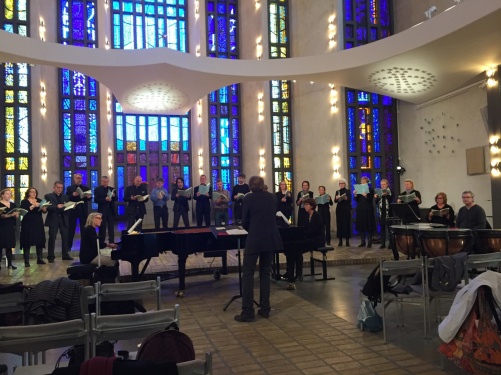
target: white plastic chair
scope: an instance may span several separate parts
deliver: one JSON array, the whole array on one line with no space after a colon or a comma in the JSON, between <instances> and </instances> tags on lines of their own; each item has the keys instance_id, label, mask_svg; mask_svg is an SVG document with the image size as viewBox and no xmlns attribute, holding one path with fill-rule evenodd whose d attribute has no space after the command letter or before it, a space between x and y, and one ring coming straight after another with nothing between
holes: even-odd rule
<instances>
[{"instance_id":1,"label":"white plastic chair","mask_svg":"<svg viewBox=\"0 0 501 375\"><path fill-rule=\"evenodd\" d=\"M469 272L474 269L478 270L484 268L496 268L499 273L501 269L501 252L495 252L497 253L478 254L474 254L468 255L466 266L465 279L465 283L468 284L470 280L469 277Z\"/></svg>"},{"instance_id":2,"label":"white plastic chair","mask_svg":"<svg viewBox=\"0 0 501 375\"><path fill-rule=\"evenodd\" d=\"M95 350L97 342L139 338L146 338L149 334L165 329L170 323L176 323L179 327L179 306L177 303L173 309L167 309L156 311L150 311L142 313L119 315L103 315L91 314L91 340L92 356L95 356Z\"/></svg>"},{"instance_id":3,"label":"white plastic chair","mask_svg":"<svg viewBox=\"0 0 501 375\"><path fill-rule=\"evenodd\" d=\"M101 303L108 301L123 301L140 299L151 296L156 296L156 302L157 310L160 310L161 306L161 288L160 277L156 277L158 279L145 281L124 283L112 283L102 284L99 282L95 284L96 308L96 314L101 316Z\"/></svg>"},{"instance_id":4,"label":"white plastic chair","mask_svg":"<svg viewBox=\"0 0 501 375\"><path fill-rule=\"evenodd\" d=\"M178 375L212 375L212 355L209 351L205 355L205 361L197 359L190 361L178 363L177 365Z\"/></svg>"}]
</instances>

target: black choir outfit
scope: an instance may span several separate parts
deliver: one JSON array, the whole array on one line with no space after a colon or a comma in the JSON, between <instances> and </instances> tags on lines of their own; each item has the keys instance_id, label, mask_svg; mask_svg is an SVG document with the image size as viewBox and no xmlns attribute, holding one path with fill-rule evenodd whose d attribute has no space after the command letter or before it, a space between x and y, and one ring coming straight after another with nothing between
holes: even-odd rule
<instances>
[{"instance_id":1,"label":"black choir outfit","mask_svg":"<svg viewBox=\"0 0 501 375\"><path fill-rule=\"evenodd\" d=\"M461 207L458 212L457 219L456 223L458 228L475 229L486 229L487 225L486 215L485 210L480 206L475 204L469 208L465 206Z\"/></svg>"},{"instance_id":2,"label":"black choir outfit","mask_svg":"<svg viewBox=\"0 0 501 375\"><path fill-rule=\"evenodd\" d=\"M357 202L356 213L356 229L360 234L361 238L361 242L360 247L366 245L366 237L367 239L367 246L370 247L372 246L372 234L375 228L376 228L374 211L373 207L374 189L369 188L369 193L365 197L360 194L355 195L355 201Z\"/></svg>"},{"instance_id":3,"label":"black choir outfit","mask_svg":"<svg viewBox=\"0 0 501 375\"><path fill-rule=\"evenodd\" d=\"M282 213L286 218L290 220L291 217L293 212L293 200L291 192L287 191L286 190L285 194L280 191L279 191L275 193L275 194L277 202L277 212L282 212ZM282 201L283 198L286 198L285 202Z\"/></svg>"},{"instance_id":4,"label":"black choir outfit","mask_svg":"<svg viewBox=\"0 0 501 375\"><path fill-rule=\"evenodd\" d=\"M91 198L84 197L80 197L80 195L74 196L73 197L73 193L79 188L84 192L91 190L87 186L83 185L71 184L66 190L66 195L70 201L74 202L78 202L83 201L83 203L78 205L73 209L68 210L68 217L69 221L68 230L68 249L71 251L76 230L77 220L79 220L80 232L81 234L83 232L89 211L88 206L88 202L91 201Z\"/></svg>"},{"instance_id":5,"label":"black choir outfit","mask_svg":"<svg viewBox=\"0 0 501 375\"><path fill-rule=\"evenodd\" d=\"M145 203L150 199L148 198L143 201L133 200L130 198L139 195L145 196L148 195L148 185L142 182L139 186L133 185L129 186L125 189L124 196L124 202L127 202L127 211L128 221L127 228L132 227L135 222L139 219L143 219L146 212L146 207ZM136 227L137 231L142 231L142 222Z\"/></svg>"},{"instance_id":6,"label":"black choir outfit","mask_svg":"<svg viewBox=\"0 0 501 375\"><path fill-rule=\"evenodd\" d=\"M68 243L68 232L69 222L68 211L64 211L64 207L60 208L56 207L60 204L67 203L69 200L67 196L63 194L58 195L54 192L45 195L44 199L52 204L47 207L47 215L44 226L49 227L48 254L47 258L51 264L53 263L55 258L55 242L58 231L61 233L62 254L62 260L70 260Z\"/></svg>"},{"instance_id":7,"label":"black choir outfit","mask_svg":"<svg viewBox=\"0 0 501 375\"><path fill-rule=\"evenodd\" d=\"M250 190L249 185L244 183L244 184L240 185L240 184L235 185L232 190L231 198L233 202L233 218L235 223L241 224L242 218L242 213L243 197L240 197L236 199L235 200L235 196L239 194L244 194L244 195L250 192Z\"/></svg>"},{"instance_id":8,"label":"black choir outfit","mask_svg":"<svg viewBox=\"0 0 501 375\"><path fill-rule=\"evenodd\" d=\"M212 186L209 186L208 196L204 194L197 195L200 185L196 187L195 186L193 199L196 201L196 213L197 227L201 227L204 222L206 227L211 224L210 212L211 214L211 203L212 195L213 189L212 191Z\"/></svg>"},{"instance_id":9,"label":"black choir outfit","mask_svg":"<svg viewBox=\"0 0 501 375\"><path fill-rule=\"evenodd\" d=\"M450 205L446 204L441 208L440 208L435 203L430 209L430 211L433 210L449 209L449 213L448 216L441 216L443 215L437 216L432 216L431 219L427 215L427 221L431 223L441 224L446 226L449 227L454 227L455 225L455 214L454 210Z\"/></svg>"},{"instance_id":10,"label":"black choir outfit","mask_svg":"<svg viewBox=\"0 0 501 375\"><path fill-rule=\"evenodd\" d=\"M106 232L107 230L108 232L109 243L114 243L115 208L115 203L118 199L116 192L112 195L111 200L106 200L109 192L113 192L115 189L109 186L105 187L101 185L101 186L95 188L94 193L94 203L98 204L97 212L102 213L102 222L99 228L99 237L101 242L105 242Z\"/></svg>"},{"instance_id":11,"label":"black choir outfit","mask_svg":"<svg viewBox=\"0 0 501 375\"><path fill-rule=\"evenodd\" d=\"M174 202L173 210L174 216L173 227L177 229L181 216L185 227L189 227L189 216L188 218L189 206L188 201L191 200L191 195L190 197L182 196L176 197L178 190L183 190L188 189L183 186L183 189L179 189L177 186L173 187L171 198Z\"/></svg>"},{"instance_id":12,"label":"black choir outfit","mask_svg":"<svg viewBox=\"0 0 501 375\"><path fill-rule=\"evenodd\" d=\"M20 239L20 246L23 251L24 258L26 267L29 265L29 257L31 245L36 247L37 263L40 264L45 264L42 258L43 247L44 249L46 244L46 239L43 218L43 213L40 207L32 207L32 203L27 199L23 199L21 203L20 207L28 211L24 216L21 224ZM42 201L39 197L35 199L39 203Z\"/></svg>"},{"instance_id":13,"label":"black choir outfit","mask_svg":"<svg viewBox=\"0 0 501 375\"><path fill-rule=\"evenodd\" d=\"M12 263L12 252L16 245L16 225L17 217L7 217L7 212L17 207L14 202L10 202L10 206L7 206L0 202L0 208L5 207L7 208L6 213L0 215L0 256L2 249L5 249L5 253L7 260L9 268L16 268Z\"/></svg>"},{"instance_id":14,"label":"black choir outfit","mask_svg":"<svg viewBox=\"0 0 501 375\"><path fill-rule=\"evenodd\" d=\"M387 222L387 218L392 216L390 203L393 201L393 197L391 191L385 195L378 196L376 199L377 211L378 209L380 223L381 239L381 244L380 248L384 248L386 243L386 239L389 238L388 233ZM387 246L390 247L390 245Z\"/></svg>"},{"instance_id":15,"label":"black choir outfit","mask_svg":"<svg viewBox=\"0 0 501 375\"><path fill-rule=\"evenodd\" d=\"M333 204L332 198L333 197L329 196L329 202L324 204L317 204L317 210L321 217L324 229L325 239L326 242L328 246L330 246L331 238L331 232L330 227L331 223L330 208Z\"/></svg>"},{"instance_id":16,"label":"black choir outfit","mask_svg":"<svg viewBox=\"0 0 501 375\"><path fill-rule=\"evenodd\" d=\"M419 203L417 203L414 199L413 201L408 203L403 203L408 205L411 208L412 212L407 212L407 213L403 219L404 219L404 223L411 223L420 222L420 215L419 204L421 204L421 195L419 191L415 190L410 190L412 191L404 191L399 194L402 195L409 195L413 193L414 193L417 198L419 198Z\"/></svg>"},{"instance_id":17,"label":"black choir outfit","mask_svg":"<svg viewBox=\"0 0 501 375\"><path fill-rule=\"evenodd\" d=\"M304 208L304 206L303 202L299 202L301 198L307 199L309 198L313 198L313 192L309 191L306 193L303 191L301 191L297 194L296 205L300 207L298 209L297 222L297 226L306 226L306 223L308 219L308 215Z\"/></svg>"},{"instance_id":18,"label":"black choir outfit","mask_svg":"<svg viewBox=\"0 0 501 375\"><path fill-rule=\"evenodd\" d=\"M350 246L349 240L351 237L351 227L352 223L351 210L352 210L351 193L347 188L342 188L336 191L334 200L337 204L336 211L337 237L339 240L338 246L342 246L342 239L345 238L346 240L346 246ZM340 196L345 195L347 199Z\"/></svg>"}]
</instances>

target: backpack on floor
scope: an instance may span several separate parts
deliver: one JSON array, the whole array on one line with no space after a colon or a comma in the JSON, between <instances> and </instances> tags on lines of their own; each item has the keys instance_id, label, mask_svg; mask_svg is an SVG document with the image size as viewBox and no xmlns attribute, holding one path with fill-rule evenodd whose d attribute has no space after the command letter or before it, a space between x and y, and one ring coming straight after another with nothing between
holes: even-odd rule
<instances>
[{"instance_id":1,"label":"backpack on floor","mask_svg":"<svg viewBox=\"0 0 501 375\"><path fill-rule=\"evenodd\" d=\"M358 321L357 326L361 331L376 332L383 330L383 322L381 317L376 311L372 302L367 300L362 300L358 315Z\"/></svg>"},{"instance_id":2,"label":"backpack on floor","mask_svg":"<svg viewBox=\"0 0 501 375\"><path fill-rule=\"evenodd\" d=\"M381 292L380 269L378 264L370 274L367 279L367 281L361 290L362 294L366 296L369 301L373 302L374 307L381 302ZM401 279L400 275L395 277L388 275L384 275L383 280L384 292L391 292L392 288L398 285Z\"/></svg>"},{"instance_id":3,"label":"backpack on floor","mask_svg":"<svg viewBox=\"0 0 501 375\"><path fill-rule=\"evenodd\" d=\"M165 330L156 332L146 338L141 345L138 351L136 359L142 361L151 361L156 363L169 362L173 362L177 363L189 361L195 359L195 352L192 340L184 333L179 331L179 329L176 323L171 323Z\"/></svg>"}]
</instances>

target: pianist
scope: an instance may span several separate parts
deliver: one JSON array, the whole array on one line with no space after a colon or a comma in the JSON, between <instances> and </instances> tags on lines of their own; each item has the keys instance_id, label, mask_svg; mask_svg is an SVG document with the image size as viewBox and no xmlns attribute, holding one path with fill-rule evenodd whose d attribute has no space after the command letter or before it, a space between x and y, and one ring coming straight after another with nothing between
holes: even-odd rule
<instances>
[{"instance_id":1,"label":"pianist","mask_svg":"<svg viewBox=\"0 0 501 375\"><path fill-rule=\"evenodd\" d=\"M111 257L103 255L98 255L98 249L97 247L98 235L95 229L100 226L102 222L102 214L97 212L93 212L88 215L85 227L81 237L80 253L79 255L81 264L99 264L107 266L114 266L117 262L111 259ZM102 248L108 247L114 249L118 246L112 243L109 244L99 241L99 247Z\"/></svg>"}]
</instances>

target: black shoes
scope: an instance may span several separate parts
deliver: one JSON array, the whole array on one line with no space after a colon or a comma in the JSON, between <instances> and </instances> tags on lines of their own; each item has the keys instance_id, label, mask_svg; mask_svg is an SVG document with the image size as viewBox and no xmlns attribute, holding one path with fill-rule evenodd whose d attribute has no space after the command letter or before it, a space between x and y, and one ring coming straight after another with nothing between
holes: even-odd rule
<instances>
[{"instance_id":1,"label":"black shoes","mask_svg":"<svg viewBox=\"0 0 501 375\"><path fill-rule=\"evenodd\" d=\"M29 261L25 261L25 268L28 267L30 267L30 262Z\"/></svg>"},{"instance_id":2,"label":"black shoes","mask_svg":"<svg viewBox=\"0 0 501 375\"><path fill-rule=\"evenodd\" d=\"M346 247L349 247L350 245L350 244L349 240L346 240Z\"/></svg>"},{"instance_id":3,"label":"black shoes","mask_svg":"<svg viewBox=\"0 0 501 375\"><path fill-rule=\"evenodd\" d=\"M45 265L46 263L43 259L39 258L41 259L37 259L37 264L41 265Z\"/></svg>"},{"instance_id":4,"label":"black shoes","mask_svg":"<svg viewBox=\"0 0 501 375\"><path fill-rule=\"evenodd\" d=\"M255 317L248 317L241 315L235 315L234 318L235 321L240 322L255 322Z\"/></svg>"},{"instance_id":5,"label":"black shoes","mask_svg":"<svg viewBox=\"0 0 501 375\"><path fill-rule=\"evenodd\" d=\"M365 241L361 243L357 246L360 247L365 247L366 246L366 242Z\"/></svg>"},{"instance_id":6,"label":"black shoes","mask_svg":"<svg viewBox=\"0 0 501 375\"><path fill-rule=\"evenodd\" d=\"M257 314L264 318L268 319L270 315L269 311L263 311L262 309L258 309Z\"/></svg>"},{"instance_id":7,"label":"black shoes","mask_svg":"<svg viewBox=\"0 0 501 375\"><path fill-rule=\"evenodd\" d=\"M74 258L68 255L66 255L62 257L62 260L74 260Z\"/></svg>"},{"instance_id":8,"label":"black shoes","mask_svg":"<svg viewBox=\"0 0 501 375\"><path fill-rule=\"evenodd\" d=\"M50 263L54 263L54 259L48 259L49 264Z\"/></svg>"},{"instance_id":9,"label":"black shoes","mask_svg":"<svg viewBox=\"0 0 501 375\"><path fill-rule=\"evenodd\" d=\"M6 268L14 270L18 268L12 264L11 264Z\"/></svg>"},{"instance_id":10,"label":"black shoes","mask_svg":"<svg viewBox=\"0 0 501 375\"><path fill-rule=\"evenodd\" d=\"M342 241L339 241L338 243L338 247L341 247L342 245Z\"/></svg>"}]
</instances>

